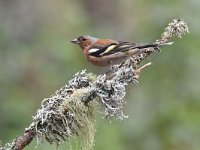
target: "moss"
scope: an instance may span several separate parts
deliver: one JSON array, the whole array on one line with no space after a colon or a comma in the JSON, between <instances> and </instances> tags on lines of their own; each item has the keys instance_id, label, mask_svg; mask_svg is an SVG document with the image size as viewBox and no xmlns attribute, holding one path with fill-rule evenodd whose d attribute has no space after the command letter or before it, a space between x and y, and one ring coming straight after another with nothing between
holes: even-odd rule
<instances>
[{"instance_id":1,"label":"moss","mask_svg":"<svg viewBox=\"0 0 200 150\"><path fill-rule=\"evenodd\" d=\"M94 109L95 111L95 106L93 102L89 103L86 105L81 101L82 97L88 92L88 89L84 88L82 89L77 90L68 98L70 99L66 99L61 106L60 109L63 114L69 113L73 114L73 121L72 125L75 129L77 133L81 133L82 135L83 142L82 147L83 150L88 150L92 148L94 143L94 138L96 130L95 124L96 122L95 118L95 114Z\"/></svg>"}]
</instances>

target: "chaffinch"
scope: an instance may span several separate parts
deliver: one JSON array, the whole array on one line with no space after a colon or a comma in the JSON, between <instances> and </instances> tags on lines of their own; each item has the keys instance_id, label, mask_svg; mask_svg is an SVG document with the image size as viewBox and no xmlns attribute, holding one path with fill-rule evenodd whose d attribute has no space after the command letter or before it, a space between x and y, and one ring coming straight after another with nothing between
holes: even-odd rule
<instances>
[{"instance_id":1,"label":"chaffinch","mask_svg":"<svg viewBox=\"0 0 200 150\"><path fill-rule=\"evenodd\" d=\"M144 52L149 48L150 48L155 51L155 50L159 50L159 48L163 45L154 44L156 43L148 44L136 44L128 42L118 41L113 40L109 39L99 39L91 36L83 35L85 36L81 36L71 41L71 42L79 45L88 61L93 64L99 66L108 66L119 63L124 61L131 56Z\"/></svg>"}]
</instances>

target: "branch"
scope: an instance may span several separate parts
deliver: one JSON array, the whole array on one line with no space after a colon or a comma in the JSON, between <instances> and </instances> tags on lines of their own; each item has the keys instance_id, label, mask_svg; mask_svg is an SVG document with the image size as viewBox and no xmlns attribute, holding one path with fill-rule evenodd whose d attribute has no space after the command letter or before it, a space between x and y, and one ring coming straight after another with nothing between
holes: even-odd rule
<instances>
[{"instance_id":1,"label":"branch","mask_svg":"<svg viewBox=\"0 0 200 150\"><path fill-rule=\"evenodd\" d=\"M97 75L90 73L86 73L86 71L82 71L78 73L63 87L55 92L55 94L50 97L43 100L40 107L37 111L30 126L25 131L23 135L18 137L11 142L6 144L1 150L13 149L16 150L21 150L32 141L36 136L38 144L44 140L48 141L50 144L54 143L59 144L64 141L68 141L72 138L81 135L83 136L83 140L82 149L90 149L93 147L95 131L95 110L102 112L103 116L107 118L111 118L113 117L118 120L121 120L128 117L123 113L124 99L126 92L126 87L131 83L137 84L139 76L142 70L152 63L148 63L142 66L140 65L143 60L153 53L158 51L164 46L173 44L169 40L175 36L181 37L184 33L188 32L188 28L186 24L183 20L173 20L165 30L160 39L156 40L155 43L159 45L157 49L153 48L144 48L139 54L135 55L121 64L112 66L106 74L102 75Z\"/></svg>"}]
</instances>

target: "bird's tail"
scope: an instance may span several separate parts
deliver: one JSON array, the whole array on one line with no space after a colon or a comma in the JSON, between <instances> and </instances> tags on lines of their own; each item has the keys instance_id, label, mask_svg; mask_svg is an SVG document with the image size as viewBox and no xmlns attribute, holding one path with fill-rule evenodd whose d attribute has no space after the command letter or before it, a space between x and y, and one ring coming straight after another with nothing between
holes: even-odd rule
<instances>
[{"instance_id":1,"label":"bird's tail","mask_svg":"<svg viewBox=\"0 0 200 150\"><path fill-rule=\"evenodd\" d=\"M170 43L158 43L144 44L132 45L128 45L130 46L124 49L121 50L125 52L126 50L130 56L131 54L132 56L137 54L146 53L150 54L151 53L154 51L160 51L160 48L164 46L171 45L174 43L172 42L168 42Z\"/></svg>"},{"instance_id":2,"label":"bird's tail","mask_svg":"<svg viewBox=\"0 0 200 150\"><path fill-rule=\"evenodd\" d=\"M137 45L134 47L140 49L151 48L157 48L158 49L162 47L163 46L172 45L173 43L174 42L170 42L166 43L158 43L144 44Z\"/></svg>"},{"instance_id":3,"label":"bird's tail","mask_svg":"<svg viewBox=\"0 0 200 150\"><path fill-rule=\"evenodd\" d=\"M132 54L133 55L137 56L132 58L134 58L135 65L136 64L138 64L143 60L154 51L156 50L160 51L160 48L163 46L172 45L173 43L174 42L171 42L167 43L159 43L145 44L139 45L136 47L134 48L136 49L138 49L134 51L133 49Z\"/></svg>"}]
</instances>

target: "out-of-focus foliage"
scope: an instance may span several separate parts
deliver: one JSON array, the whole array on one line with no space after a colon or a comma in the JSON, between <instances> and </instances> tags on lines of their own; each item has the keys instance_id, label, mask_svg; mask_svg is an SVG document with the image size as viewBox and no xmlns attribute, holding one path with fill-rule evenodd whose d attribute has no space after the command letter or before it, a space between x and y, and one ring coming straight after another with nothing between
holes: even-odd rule
<instances>
[{"instance_id":1,"label":"out-of-focus foliage","mask_svg":"<svg viewBox=\"0 0 200 150\"><path fill-rule=\"evenodd\" d=\"M120 0L85 0L81 1L57 0L0 0L0 139L5 143L23 132L24 128L28 126L32 119L31 117L40 105L41 100L51 94L65 83L79 70L86 69L90 72L100 73L106 70L97 68L87 63L83 57L79 48L68 41L79 35L86 34L102 37L137 42L148 42L155 41L162 32L164 27L174 18L182 18L187 21L190 29L190 33L181 39L175 39L175 44L169 47L164 48L161 53L154 55L149 60L155 64L143 72L138 86L130 86L128 90L126 112L130 117L121 122L114 121L110 123L106 120L98 119L97 124L97 133L95 139L95 150L109 150L111 149L120 150L195 150L200 149L200 79L200 53L199 46L200 32L199 28L200 20L200 0L154 0L150 1L144 0L128 0L124 1ZM44 143L37 148L40 149L56 149L55 145L51 145ZM69 144L65 143L57 148L60 150L70 148ZM34 141L27 149L33 150L36 144ZM76 147L78 142L75 139L71 146Z\"/></svg>"}]
</instances>

